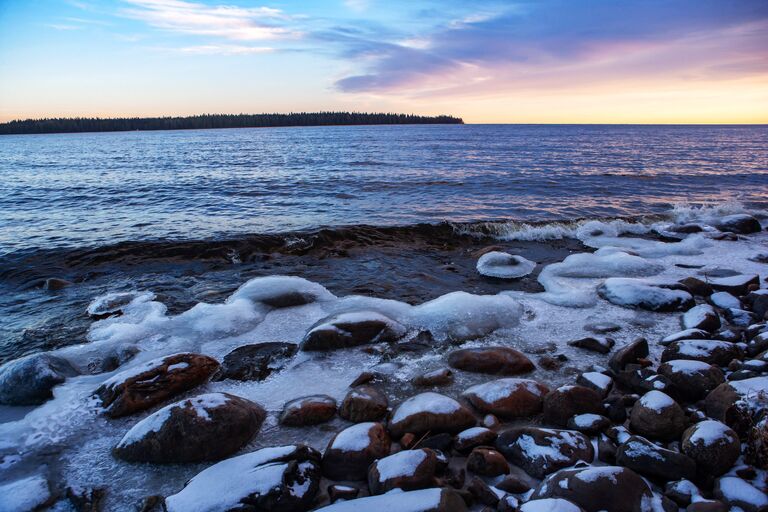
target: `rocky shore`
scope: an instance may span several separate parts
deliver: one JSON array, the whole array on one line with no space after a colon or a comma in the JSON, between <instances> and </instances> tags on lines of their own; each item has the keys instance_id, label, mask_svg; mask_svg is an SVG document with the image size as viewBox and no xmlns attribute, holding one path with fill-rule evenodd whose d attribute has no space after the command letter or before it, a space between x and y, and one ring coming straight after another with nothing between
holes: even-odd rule
<instances>
[{"instance_id":1,"label":"rocky shore","mask_svg":"<svg viewBox=\"0 0 768 512\"><path fill-rule=\"evenodd\" d=\"M173 492L126 505L145 512L282 511L452 512L465 510L539 512L764 511L768 509L768 294L764 274L731 272L702 276L691 266L689 276L672 281L650 280L653 255L637 242L634 247L577 254L542 271L545 298L565 296L547 278L575 277L569 258L594 258L586 277L602 279L593 291L609 306L674 317L681 327L656 339L615 340L622 326L610 321L591 323L592 334L538 352L509 343L457 346L515 324L503 319L524 314L523 307L506 295L442 298L417 306L348 307L316 319L296 343L279 340L249 344L232 336L234 348L216 358L207 351L177 351L133 365L142 347L132 343L110 344L89 373L64 353L40 353L0 366L0 403L15 406L45 405L65 382L80 378L100 422L128 422L110 455L121 461L169 466L201 464L202 470ZM379 358L380 364L360 370L341 399L313 392L313 382L307 382L305 396L287 399L270 427L268 408L237 393L237 384L259 383L278 375L300 358L322 357L341 351L356 351ZM35 471L24 477L0 483L0 511L45 510L103 511L111 490L102 486L72 486ZM227 300L239 319L266 315L243 304L257 303L272 315L337 300L321 286L291 277L248 282ZM295 443L248 449L268 428L302 433L325 426L334 430L324 447ZM744 215L725 218L708 235L715 244L764 235L758 219ZM425 368L404 383L385 368L404 354L423 354L439 343L444 347L437 366ZM98 321L130 317L129 305L152 304L151 299L118 293L93 303L88 313ZM490 250L477 269L492 276L520 277L536 263ZM11 439L0 442L0 469L12 468L24 453ZM597 269L608 259L612 269L632 267L634 272L602 275ZM707 229L690 224L673 226L670 232L693 233ZM563 346L585 357L583 366L562 352ZM539 370L560 375L561 386L541 377ZM455 390L463 375L472 377L472 385ZM191 315L183 320L205 326L205 317ZM768 266L768 256L757 254L754 263ZM226 392L215 390L220 383L232 384ZM568 300L584 301L584 296L570 294ZM672 245L686 242L666 240L655 243Z\"/></svg>"}]
</instances>

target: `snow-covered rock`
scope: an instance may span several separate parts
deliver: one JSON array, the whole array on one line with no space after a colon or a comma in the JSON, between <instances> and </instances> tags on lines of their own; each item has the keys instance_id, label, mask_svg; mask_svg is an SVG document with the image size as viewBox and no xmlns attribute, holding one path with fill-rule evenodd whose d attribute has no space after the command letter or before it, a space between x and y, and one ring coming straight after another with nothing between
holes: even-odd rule
<instances>
[{"instance_id":1,"label":"snow-covered rock","mask_svg":"<svg viewBox=\"0 0 768 512\"><path fill-rule=\"evenodd\" d=\"M298 306L320 301L329 301L337 298L321 285L296 276L267 276L252 279L241 286L227 299L230 303L240 299L246 299L253 302L260 302L270 307L279 308Z\"/></svg>"},{"instance_id":2,"label":"snow-covered rock","mask_svg":"<svg viewBox=\"0 0 768 512\"><path fill-rule=\"evenodd\" d=\"M699 470L713 476L718 476L727 472L739 457L741 446L738 436L733 430L721 422L713 420L706 420L695 424L689 428L682 435L681 450L695 461Z\"/></svg>"},{"instance_id":3,"label":"snow-covered rock","mask_svg":"<svg viewBox=\"0 0 768 512\"><path fill-rule=\"evenodd\" d=\"M462 394L475 408L484 413L490 413L504 418L527 417L536 414L542 410L544 396L550 391L547 387L533 380L516 378L505 378L490 381L470 387Z\"/></svg>"},{"instance_id":4,"label":"snow-covered rock","mask_svg":"<svg viewBox=\"0 0 768 512\"><path fill-rule=\"evenodd\" d=\"M688 420L682 408L668 395L660 391L654 390L645 394L634 404L630 416L630 428L641 435L655 439L668 440L678 439L687 425Z\"/></svg>"},{"instance_id":5,"label":"snow-covered rock","mask_svg":"<svg viewBox=\"0 0 768 512\"><path fill-rule=\"evenodd\" d=\"M742 354L741 349L737 344L724 341L710 340L680 340L672 343L666 347L662 354L661 358L662 362L674 360L687 360L700 361L715 365L723 366L727 366L731 360L740 358Z\"/></svg>"},{"instance_id":6,"label":"snow-covered rock","mask_svg":"<svg viewBox=\"0 0 768 512\"><path fill-rule=\"evenodd\" d=\"M405 335L407 329L398 322L380 313L373 311L356 311L354 312L343 313L321 320L308 331L301 343L301 349L305 351L317 351L351 347L364 344L383 342L393 342Z\"/></svg>"},{"instance_id":7,"label":"snow-covered rock","mask_svg":"<svg viewBox=\"0 0 768 512\"><path fill-rule=\"evenodd\" d=\"M536 263L518 255L512 255L504 252L492 251L481 256L478 261L476 267L478 272L482 275L490 277L505 279L512 279L524 277L529 274L534 270Z\"/></svg>"},{"instance_id":8,"label":"snow-covered rock","mask_svg":"<svg viewBox=\"0 0 768 512\"><path fill-rule=\"evenodd\" d=\"M473 414L465 407L455 400L444 395L432 392L426 392L414 396L404 401L393 410L388 427L393 436L398 438L407 433L419 435L429 432L436 433L442 432L457 433L476 424L476 420Z\"/></svg>"},{"instance_id":9,"label":"snow-covered rock","mask_svg":"<svg viewBox=\"0 0 768 512\"><path fill-rule=\"evenodd\" d=\"M446 488L435 488L404 492L391 492L383 495L366 497L347 501L338 502L326 507L321 508L316 512L394 512L465 512L467 507L463 499L453 490Z\"/></svg>"},{"instance_id":10,"label":"snow-covered rock","mask_svg":"<svg viewBox=\"0 0 768 512\"><path fill-rule=\"evenodd\" d=\"M688 310L683 314L681 323L684 329L699 329L712 332L720 328L721 324L719 316L712 306L708 304L700 304Z\"/></svg>"},{"instance_id":11,"label":"snow-covered rock","mask_svg":"<svg viewBox=\"0 0 768 512\"><path fill-rule=\"evenodd\" d=\"M686 291L682 285L661 283L647 280L627 278L610 278L598 287L598 292L601 297L612 303L623 307L643 309L653 311L679 311L688 309L694 305L693 297Z\"/></svg>"},{"instance_id":12,"label":"snow-covered rock","mask_svg":"<svg viewBox=\"0 0 768 512\"><path fill-rule=\"evenodd\" d=\"M5 483L0 485L0 512L32 512L48 502L51 498L47 480L42 475L36 475Z\"/></svg>"},{"instance_id":13,"label":"snow-covered rock","mask_svg":"<svg viewBox=\"0 0 768 512\"><path fill-rule=\"evenodd\" d=\"M591 462L594 457L594 449L588 437L579 432L567 430L548 429L532 427L523 427L509 430L502 433L496 441L496 447L502 453L514 464L524 469L527 473L536 478L542 478L546 475L565 467L571 466L580 460Z\"/></svg>"},{"instance_id":14,"label":"snow-covered rock","mask_svg":"<svg viewBox=\"0 0 768 512\"><path fill-rule=\"evenodd\" d=\"M438 466L438 460L435 452L429 449L403 450L378 460L371 465L368 472L368 484L371 494L382 494L393 489L414 490L434 487L436 483L435 477Z\"/></svg>"},{"instance_id":15,"label":"snow-covered rock","mask_svg":"<svg viewBox=\"0 0 768 512\"><path fill-rule=\"evenodd\" d=\"M391 448L391 439L381 423L366 422L353 425L337 433L329 442L322 459L323 469L323 474L327 477L334 480L366 480L368 467L376 460L388 456Z\"/></svg>"},{"instance_id":16,"label":"snow-covered rock","mask_svg":"<svg viewBox=\"0 0 768 512\"><path fill-rule=\"evenodd\" d=\"M79 374L67 360L52 354L44 353L39 353L12 360L0 366L0 404L11 405L39 405L53 397L53 388L62 383L69 377Z\"/></svg>"}]
</instances>

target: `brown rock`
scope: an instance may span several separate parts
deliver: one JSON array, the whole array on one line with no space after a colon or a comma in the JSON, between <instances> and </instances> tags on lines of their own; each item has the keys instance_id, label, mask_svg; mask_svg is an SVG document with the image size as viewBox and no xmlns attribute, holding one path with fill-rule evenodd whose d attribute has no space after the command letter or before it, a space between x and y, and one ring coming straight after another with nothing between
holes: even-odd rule
<instances>
[{"instance_id":1,"label":"brown rock","mask_svg":"<svg viewBox=\"0 0 768 512\"><path fill-rule=\"evenodd\" d=\"M281 367L281 363L294 355L297 349L297 345L291 343L277 342L266 342L241 346L233 350L225 356L220 369L213 379L218 381L228 379L243 381L255 380L260 381L266 379L272 372Z\"/></svg>"},{"instance_id":2,"label":"brown rock","mask_svg":"<svg viewBox=\"0 0 768 512\"><path fill-rule=\"evenodd\" d=\"M407 399L393 410L389 423L389 430L394 437L398 438L407 432L412 433L418 436L429 432L436 433L445 432L453 434L475 425L476 419L468 409L453 399L446 396L431 392L426 392Z\"/></svg>"},{"instance_id":3,"label":"brown rock","mask_svg":"<svg viewBox=\"0 0 768 512\"><path fill-rule=\"evenodd\" d=\"M740 456L741 445L737 433L719 421L705 420L690 427L683 433L681 447L682 451L696 462L699 471L712 476L719 476L727 472Z\"/></svg>"},{"instance_id":4,"label":"brown rock","mask_svg":"<svg viewBox=\"0 0 768 512\"><path fill-rule=\"evenodd\" d=\"M323 474L328 478L334 480L366 480L368 468L374 461L389 455L391 447L391 440L382 424L369 422L356 424L337 433L330 441L323 456L322 462Z\"/></svg>"},{"instance_id":5,"label":"brown rock","mask_svg":"<svg viewBox=\"0 0 768 512\"><path fill-rule=\"evenodd\" d=\"M530 372L535 368L532 362L522 353L509 347L482 347L457 350L448 355L448 362L451 367L465 371L499 375L516 375Z\"/></svg>"},{"instance_id":6,"label":"brown rock","mask_svg":"<svg viewBox=\"0 0 768 512\"><path fill-rule=\"evenodd\" d=\"M493 477L509 473L510 469L509 465L503 455L497 451L486 447L477 447L472 450L467 459L467 470L480 476Z\"/></svg>"},{"instance_id":7,"label":"brown rock","mask_svg":"<svg viewBox=\"0 0 768 512\"><path fill-rule=\"evenodd\" d=\"M610 358L609 363L610 368L617 372L621 371L629 364L637 364L639 359L647 357L649 354L648 342L643 338L638 338L638 339L629 344L622 347Z\"/></svg>"},{"instance_id":8,"label":"brown rock","mask_svg":"<svg viewBox=\"0 0 768 512\"><path fill-rule=\"evenodd\" d=\"M473 427L463 431L456 435L453 442L454 448L459 452L467 452L478 446L491 446L497 437L497 434L493 431L484 427Z\"/></svg>"},{"instance_id":9,"label":"brown rock","mask_svg":"<svg viewBox=\"0 0 768 512\"><path fill-rule=\"evenodd\" d=\"M643 436L663 440L677 440L689 422L682 408L670 397L659 391L649 391L634 404L630 416L630 428Z\"/></svg>"},{"instance_id":10,"label":"brown rock","mask_svg":"<svg viewBox=\"0 0 768 512\"><path fill-rule=\"evenodd\" d=\"M504 418L527 417L534 415L541 411L544 395L549 391L547 387L531 379L506 378L491 381L473 386L466 390L463 395L475 408L484 413L490 413Z\"/></svg>"},{"instance_id":11,"label":"brown rock","mask_svg":"<svg viewBox=\"0 0 768 512\"><path fill-rule=\"evenodd\" d=\"M586 413L601 414L603 411L600 395L591 389L581 386L570 386L561 386L561 387L549 392L544 398L543 404L544 422L558 426L566 426L570 418L576 415Z\"/></svg>"},{"instance_id":12,"label":"brown rock","mask_svg":"<svg viewBox=\"0 0 768 512\"><path fill-rule=\"evenodd\" d=\"M454 381L453 373L450 369L444 368L442 369L437 369L416 377L412 380L414 385L420 387L427 387L447 385Z\"/></svg>"},{"instance_id":13,"label":"brown rock","mask_svg":"<svg viewBox=\"0 0 768 512\"><path fill-rule=\"evenodd\" d=\"M368 472L368 483L371 494L382 494L393 489L412 490L428 488L436 485L435 475L438 467L437 456L432 449L405 450L378 460L371 465Z\"/></svg>"},{"instance_id":14,"label":"brown rock","mask_svg":"<svg viewBox=\"0 0 768 512\"><path fill-rule=\"evenodd\" d=\"M386 415L388 406L388 401L386 396L382 392L375 388L370 386L360 386L349 391L342 403L338 414L345 419L356 423L368 421L375 421L380 419Z\"/></svg>"},{"instance_id":15,"label":"brown rock","mask_svg":"<svg viewBox=\"0 0 768 512\"><path fill-rule=\"evenodd\" d=\"M565 467L571 466L580 460L587 461L592 461L594 457L594 450L589 438L582 433L566 430L547 429L532 427L520 427L503 432L496 441L496 447L511 462L520 467L535 478L542 478L546 475Z\"/></svg>"},{"instance_id":16,"label":"brown rock","mask_svg":"<svg viewBox=\"0 0 768 512\"><path fill-rule=\"evenodd\" d=\"M328 421L336 414L337 406L335 399L326 395L314 395L295 399L286 403L280 417L280 424L287 426L304 426L320 424Z\"/></svg>"}]
</instances>

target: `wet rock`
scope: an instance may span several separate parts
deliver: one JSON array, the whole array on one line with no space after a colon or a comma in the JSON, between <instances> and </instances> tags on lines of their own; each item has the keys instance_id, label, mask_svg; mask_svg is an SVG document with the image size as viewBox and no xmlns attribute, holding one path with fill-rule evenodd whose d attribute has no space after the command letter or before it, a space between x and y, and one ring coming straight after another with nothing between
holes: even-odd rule
<instances>
[{"instance_id":1,"label":"wet rock","mask_svg":"<svg viewBox=\"0 0 768 512\"><path fill-rule=\"evenodd\" d=\"M336 503L332 505L318 509L318 512L390 512L404 510L404 504L408 504L408 512L467 512L467 505L462 498L456 491L446 488L434 488L403 492L388 493L381 495L360 498Z\"/></svg>"},{"instance_id":2,"label":"wet rock","mask_svg":"<svg viewBox=\"0 0 768 512\"><path fill-rule=\"evenodd\" d=\"M516 375L534 370L534 365L525 355L518 351L507 347L483 347L477 348L462 349L449 353L448 362L451 367L464 371L500 375Z\"/></svg>"},{"instance_id":3,"label":"wet rock","mask_svg":"<svg viewBox=\"0 0 768 512\"><path fill-rule=\"evenodd\" d=\"M675 451L662 448L639 436L632 436L618 447L616 457L617 464L631 469L643 475L668 480L678 480L682 478L692 479L696 477L696 463L692 459L685 455Z\"/></svg>"},{"instance_id":4,"label":"wet rock","mask_svg":"<svg viewBox=\"0 0 768 512\"><path fill-rule=\"evenodd\" d=\"M0 367L0 404L9 405L39 405L53 397L53 388L62 383L69 377L79 374L66 359L50 354L40 353L9 361Z\"/></svg>"},{"instance_id":5,"label":"wet rock","mask_svg":"<svg viewBox=\"0 0 768 512\"><path fill-rule=\"evenodd\" d=\"M124 460L142 462L167 463L197 462L219 460L233 454L247 443L259 430L266 416L265 410L257 404L239 397L224 393L211 393L201 395L166 406L138 423L129 430L113 450L115 456Z\"/></svg>"},{"instance_id":6,"label":"wet rock","mask_svg":"<svg viewBox=\"0 0 768 512\"><path fill-rule=\"evenodd\" d=\"M587 435L594 435L602 432L609 427L611 423L609 419L604 416L597 414L580 414L570 418L567 423L567 428L578 431Z\"/></svg>"},{"instance_id":7,"label":"wet rock","mask_svg":"<svg viewBox=\"0 0 768 512\"><path fill-rule=\"evenodd\" d=\"M733 359L740 359L742 356L741 348L737 345L729 342L710 340L681 340L673 343L666 347L661 356L661 361L666 362L672 360L687 360L702 361L713 365L726 366Z\"/></svg>"},{"instance_id":8,"label":"wet rock","mask_svg":"<svg viewBox=\"0 0 768 512\"><path fill-rule=\"evenodd\" d=\"M695 401L703 398L714 388L724 382L723 372L718 368L702 361L686 360L669 360L659 366L658 372L669 380L673 384L674 394L684 400Z\"/></svg>"},{"instance_id":9,"label":"wet rock","mask_svg":"<svg viewBox=\"0 0 768 512\"><path fill-rule=\"evenodd\" d=\"M384 493L393 489L414 490L432 487L436 485L435 476L438 468L437 455L430 449L404 450L378 460L371 465L368 474L368 483L371 494L375 495Z\"/></svg>"},{"instance_id":10,"label":"wet rock","mask_svg":"<svg viewBox=\"0 0 768 512\"><path fill-rule=\"evenodd\" d=\"M607 338L599 339L591 337L587 337L567 342L568 345L599 353L608 354L615 344L615 341L611 338Z\"/></svg>"},{"instance_id":11,"label":"wet rock","mask_svg":"<svg viewBox=\"0 0 768 512\"><path fill-rule=\"evenodd\" d=\"M412 380L415 386L422 387L443 386L452 383L454 379L453 372L449 369L444 368L431 371L416 377Z\"/></svg>"},{"instance_id":12,"label":"wet rock","mask_svg":"<svg viewBox=\"0 0 768 512\"><path fill-rule=\"evenodd\" d=\"M437 433L441 432L456 433L475 425L476 421L475 417L468 409L452 398L434 392L426 392L414 396L401 403L392 413L389 423L389 430L394 437L398 438L407 432L419 435L429 432Z\"/></svg>"},{"instance_id":13,"label":"wet rock","mask_svg":"<svg viewBox=\"0 0 768 512\"><path fill-rule=\"evenodd\" d=\"M630 416L630 428L641 435L655 439L666 440L678 439L687 425L688 421L682 408L668 395L659 391L650 391L638 400L633 407Z\"/></svg>"},{"instance_id":14,"label":"wet rock","mask_svg":"<svg viewBox=\"0 0 768 512\"><path fill-rule=\"evenodd\" d=\"M568 423L569 419L575 415L586 413L600 414L603 410L601 400L601 396L593 390L583 386L578 386L566 385L551 391L544 397L543 404L543 419L545 423L563 427Z\"/></svg>"},{"instance_id":15,"label":"wet rock","mask_svg":"<svg viewBox=\"0 0 768 512\"><path fill-rule=\"evenodd\" d=\"M528 492L531 488L531 486L516 475L507 475L504 479L495 485L499 489L505 492L513 494L522 494Z\"/></svg>"},{"instance_id":16,"label":"wet rock","mask_svg":"<svg viewBox=\"0 0 768 512\"><path fill-rule=\"evenodd\" d=\"M356 424L345 429L338 433L330 440L322 459L323 474L328 478L334 480L366 480L368 468L375 460L385 457L390 454L391 444L390 438L382 424L369 422Z\"/></svg>"},{"instance_id":17,"label":"wet rock","mask_svg":"<svg viewBox=\"0 0 768 512\"><path fill-rule=\"evenodd\" d=\"M280 424L286 426L291 426L295 427L313 425L327 422L336 415L337 405L335 399L326 395L313 395L295 399L286 403L280 417Z\"/></svg>"},{"instance_id":18,"label":"wet rock","mask_svg":"<svg viewBox=\"0 0 768 512\"><path fill-rule=\"evenodd\" d=\"M648 368L643 368L636 365L627 365L627 367L616 375L616 382L622 387L629 390L634 393L643 394L653 390L657 390L666 392L670 392L672 385L668 378L653 371Z\"/></svg>"},{"instance_id":19,"label":"wet rock","mask_svg":"<svg viewBox=\"0 0 768 512\"><path fill-rule=\"evenodd\" d=\"M350 390L342 402L339 413L342 418L355 423L369 421L375 421L381 419L386 415L388 408L388 401L386 396L376 388L369 386L361 386Z\"/></svg>"},{"instance_id":20,"label":"wet rock","mask_svg":"<svg viewBox=\"0 0 768 512\"><path fill-rule=\"evenodd\" d=\"M719 421L707 420L694 424L683 433L681 446L682 452L694 460L700 471L708 475L719 476L727 472L739 457L741 447L738 435L731 429Z\"/></svg>"},{"instance_id":21,"label":"wet rock","mask_svg":"<svg viewBox=\"0 0 768 512\"><path fill-rule=\"evenodd\" d=\"M467 487L467 489L476 503L485 505L489 507L497 507L501 497L499 492L498 492L479 477L474 477Z\"/></svg>"},{"instance_id":22,"label":"wet rock","mask_svg":"<svg viewBox=\"0 0 768 512\"><path fill-rule=\"evenodd\" d=\"M453 445L456 450L461 453L467 452L478 446L489 446L493 444L498 435L493 431L484 427L472 427L457 434L453 441Z\"/></svg>"},{"instance_id":23,"label":"wet rock","mask_svg":"<svg viewBox=\"0 0 768 512\"><path fill-rule=\"evenodd\" d=\"M679 283L659 283L649 280L630 278L608 278L597 289L599 295L604 299L618 306L662 312L683 311L688 309L695 305L693 298Z\"/></svg>"},{"instance_id":24,"label":"wet rock","mask_svg":"<svg viewBox=\"0 0 768 512\"><path fill-rule=\"evenodd\" d=\"M628 364L637 364L639 359L648 357L649 351L647 340L643 338L638 338L638 339L622 347L616 351L609 361L609 367L616 372L623 370Z\"/></svg>"},{"instance_id":25,"label":"wet rock","mask_svg":"<svg viewBox=\"0 0 768 512\"><path fill-rule=\"evenodd\" d=\"M739 431L729 420L730 414L738 401L743 401L747 407L754 405L759 407L756 402L762 394L764 397L768 392L768 377L762 376L738 381L730 381L720 385L709 393L705 400L705 404L707 415L726 424Z\"/></svg>"},{"instance_id":26,"label":"wet rock","mask_svg":"<svg viewBox=\"0 0 768 512\"><path fill-rule=\"evenodd\" d=\"M493 477L509 473L510 469L509 465L503 455L497 451L486 447L477 447L472 450L467 459L467 470L480 476Z\"/></svg>"},{"instance_id":27,"label":"wet rock","mask_svg":"<svg viewBox=\"0 0 768 512\"><path fill-rule=\"evenodd\" d=\"M712 332L720 328L721 324L720 318L714 308L708 304L700 304L688 310L682 315L681 322L684 329L700 329L705 331Z\"/></svg>"},{"instance_id":28,"label":"wet rock","mask_svg":"<svg viewBox=\"0 0 768 512\"><path fill-rule=\"evenodd\" d=\"M532 499L561 497L578 505L588 512L595 512L609 510L613 512L637 512L648 510L654 495L647 483L636 473L628 468L613 466L603 466L561 470L551 475L541 482L532 495Z\"/></svg>"},{"instance_id":29,"label":"wet rock","mask_svg":"<svg viewBox=\"0 0 768 512\"><path fill-rule=\"evenodd\" d=\"M319 351L351 347L365 344L396 341L406 333L406 329L399 323L379 313L371 311L361 311L340 314L319 321L308 331L301 343L301 350L308 351Z\"/></svg>"},{"instance_id":30,"label":"wet rock","mask_svg":"<svg viewBox=\"0 0 768 512\"><path fill-rule=\"evenodd\" d=\"M710 285L706 282L695 277L691 276L677 281L686 288L691 294L696 296L705 297L711 295L713 290Z\"/></svg>"},{"instance_id":31,"label":"wet rock","mask_svg":"<svg viewBox=\"0 0 768 512\"><path fill-rule=\"evenodd\" d=\"M738 297L746 295L750 292L750 287L754 285L758 287L760 283L758 275L735 275L735 276L715 278L710 281L713 289L717 291L721 291L728 292Z\"/></svg>"},{"instance_id":32,"label":"wet rock","mask_svg":"<svg viewBox=\"0 0 768 512\"><path fill-rule=\"evenodd\" d=\"M295 344L279 342L266 342L238 347L225 356L219 370L213 379L217 381L228 379L243 381L260 381L265 379L274 371L281 370L287 359L293 356L298 348Z\"/></svg>"},{"instance_id":33,"label":"wet rock","mask_svg":"<svg viewBox=\"0 0 768 512\"><path fill-rule=\"evenodd\" d=\"M188 353L181 353L157 359L119 373L104 382L94 393L102 400L105 414L114 418L131 414L147 409L183 392L194 388L207 381L220 365L215 359L204 355Z\"/></svg>"},{"instance_id":34,"label":"wet rock","mask_svg":"<svg viewBox=\"0 0 768 512\"><path fill-rule=\"evenodd\" d=\"M117 316L122 315L122 310L136 299L143 298L154 299L154 294L142 292L119 292L117 293L109 293L99 297L89 304L86 311L90 317L97 320L107 318L111 316Z\"/></svg>"},{"instance_id":35,"label":"wet rock","mask_svg":"<svg viewBox=\"0 0 768 512\"><path fill-rule=\"evenodd\" d=\"M341 500L350 500L356 498L359 494L360 490L358 488L350 486L338 484L328 485L327 492L331 503Z\"/></svg>"},{"instance_id":36,"label":"wet rock","mask_svg":"<svg viewBox=\"0 0 768 512\"><path fill-rule=\"evenodd\" d=\"M502 453L514 464L518 466L535 478L542 478L546 475L565 467L571 466L580 460L592 461L594 457L593 447L588 437L578 432L564 430L548 429L532 427L521 427L512 429L502 433L496 441L496 448Z\"/></svg>"},{"instance_id":37,"label":"wet rock","mask_svg":"<svg viewBox=\"0 0 768 512\"><path fill-rule=\"evenodd\" d=\"M578 385L591 389L596 392L602 397L605 397L611 389L613 384L613 379L605 374L597 372L587 372L580 375L579 376L576 381Z\"/></svg>"},{"instance_id":38,"label":"wet rock","mask_svg":"<svg viewBox=\"0 0 768 512\"><path fill-rule=\"evenodd\" d=\"M72 282L61 278L49 278L44 282L43 289L50 291L57 291L63 289L72 285Z\"/></svg>"},{"instance_id":39,"label":"wet rock","mask_svg":"<svg viewBox=\"0 0 768 512\"><path fill-rule=\"evenodd\" d=\"M768 495L753 486L749 483L742 479L737 477L722 477L716 481L714 491L715 497L723 501L732 507L738 507L747 512L757 512L768 505Z\"/></svg>"},{"instance_id":40,"label":"wet rock","mask_svg":"<svg viewBox=\"0 0 768 512\"><path fill-rule=\"evenodd\" d=\"M735 214L721 218L715 226L719 231L736 233L737 234L748 234L760 232L762 228L759 221L753 216L746 214Z\"/></svg>"},{"instance_id":41,"label":"wet rock","mask_svg":"<svg viewBox=\"0 0 768 512\"><path fill-rule=\"evenodd\" d=\"M519 512L583 512L582 508L567 500L560 498L545 498L530 500L519 507Z\"/></svg>"},{"instance_id":42,"label":"wet rock","mask_svg":"<svg viewBox=\"0 0 768 512\"><path fill-rule=\"evenodd\" d=\"M191 479L180 492L166 498L165 502L168 512L186 512L197 510L231 512L249 510L291 511L301 512L310 509L319 488L321 474L319 467L320 454L312 448L302 445L266 448L222 461L204 470Z\"/></svg>"},{"instance_id":43,"label":"wet rock","mask_svg":"<svg viewBox=\"0 0 768 512\"><path fill-rule=\"evenodd\" d=\"M544 396L549 392L548 388L534 380L514 378L506 378L491 381L473 386L467 389L462 396L468 400L475 408L484 413L490 413L505 418L529 417L536 414L542 410Z\"/></svg>"},{"instance_id":44,"label":"wet rock","mask_svg":"<svg viewBox=\"0 0 768 512\"><path fill-rule=\"evenodd\" d=\"M710 500L702 499L698 501L693 503L692 503L686 508L686 512L728 512L729 507L722 502L717 500Z\"/></svg>"}]
</instances>

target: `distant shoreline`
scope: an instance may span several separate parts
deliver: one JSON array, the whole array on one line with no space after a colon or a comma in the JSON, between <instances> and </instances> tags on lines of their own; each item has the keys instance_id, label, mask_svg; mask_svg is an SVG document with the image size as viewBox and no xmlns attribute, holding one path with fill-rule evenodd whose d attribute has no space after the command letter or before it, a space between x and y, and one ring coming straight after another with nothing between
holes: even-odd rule
<instances>
[{"instance_id":1,"label":"distant shoreline","mask_svg":"<svg viewBox=\"0 0 768 512\"><path fill-rule=\"evenodd\" d=\"M327 112L307 113L303 112L284 114L220 114L179 117L117 118L55 118L16 120L0 124L0 135L69 133L137 131L152 131L200 129L253 128L315 126L386 125L423 124L463 124L463 119L448 115L424 116L408 114L340 112Z\"/></svg>"}]
</instances>

